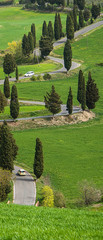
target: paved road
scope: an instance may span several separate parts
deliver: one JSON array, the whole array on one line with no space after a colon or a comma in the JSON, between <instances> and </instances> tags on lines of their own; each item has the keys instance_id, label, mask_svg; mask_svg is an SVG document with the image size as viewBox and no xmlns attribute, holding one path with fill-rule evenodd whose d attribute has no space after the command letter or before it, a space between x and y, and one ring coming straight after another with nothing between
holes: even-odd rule
<instances>
[{"instance_id":1,"label":"paved road","mask_svg":"<svg viewBox=\"0 0 103 240\"><path fill-rule=\"evenodd\" d=\"M19 167L15 166L15 168L13 172L14 174L13 178L14 180L14 198L13 202L16 204L25 205L34 205L36 200L36 186L35 182L32 177L28 172L26 172L26 176L20 176L16 175L18 170L20 169Z\"/></svg>"}]
</instances>

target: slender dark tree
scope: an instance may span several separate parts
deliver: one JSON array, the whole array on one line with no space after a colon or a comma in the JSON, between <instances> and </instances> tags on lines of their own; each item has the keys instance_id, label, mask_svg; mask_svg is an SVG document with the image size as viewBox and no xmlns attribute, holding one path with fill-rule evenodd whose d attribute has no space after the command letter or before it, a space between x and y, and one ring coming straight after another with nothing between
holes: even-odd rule
<instances>
[{"instance_id":1,"label":"slender dark tree","mask_svg":"<svg viewBox=\"0 0 103 240\"><path fill-rule=\"evenodd\" d=\"M82 98L81 107L83 111L85 110L86 106L86 95L85 82L84 76L83 75L82 88Z\"/></svg>"},{"instance_id":2,"label":"slender dark tree","mask_svg":"<svg viewBox=\"0 0 103 240\"><path fill-rule=\"evenodd\" d=\"M90 109L94 109L95 108L95 104L99 99L99 92L96 84L92 78L91 75L91 74L89 71L88 78L86 89L86 104L89 110Z\"/></svg>"},{"instance_id":3,"label":"slender dark tree","mask_svg":"<svg viewBox=\"0 0 103 240\"><path fill-rule=\"evenodd\" d=\"M52 23L53 22L49 21L48 26L48 35L50 38L52 42L54 35L53 30Z\"/></svg>"},{"instance_id":4,"label":"slender dark tree","mask_svg":"<svg viewBox=\"0 0 103 240\"><path fill-rule=\"evenodd\" d=\"M69 6L69 0L67 0L67 6Z\"/></svg>"},{"instance_id":5,"label":"slender dark tree","mask_svg":"<svg viewBox=\"0 0 103 240\"><path fill-rule=\"evenodd\" d=\"M61 111L61 105L62 101L60 100L60 96L59 96L57 92L56 94L55 88L53 85L50 93L47 92L46 96L44 96L45 107L52 113L53 113L53 115Z\"/></svg>"},{"instance_id":6,"label":"slender dark tree","mask_svg":"<svg viewBox=\"0 0 103 240\"><path fill-rule=\"evenodd\" d=\"M72 62L72 51L71 47L70 40L68 39L65 44L64 51L64 65L67 70L67 71L71 68Z\"/></svg>"},{"instance_id":7,"label":"slender dark tree","mask_svg":"<svg viewBox=\"0 0 103 240\"><path fill-rule=\"evenodd\" d=\"M79 71L78 80L78 88L77 95L77 99L81 105L82 101L82 92L83 78L83 74L82 70Z\"/></svg>"},{"instance_id":8,"label":"slender dark tree","mask_svg":"<svg viewBox=\"0 0 103 240\"><path fill-rule=\"evenodd\" d=\"M28 34L29 48L31 53L33 53L34 45L33 36L31 32L28 33Z\"/></svg>"},{"instance_id":9,"label":"slender dark tree","mask_svg":"<svg viewBox=\"0 0 103 240\"><path fill-rule=\"evenodd\" d=\"M92 12L92 16L95 20L100 14L100 6L93 4L92 3L91 14Z\"/></svg>"},{"instance_id":10,"label":"slender dark tree","mask_svg":"<svg viewBox=\"0 0 103 240\"><path fill-rule=\"evenodd\" d=\"M53 44L49 36L43 36L45 37L41 36L41 38L39 42L39 45L41 53L42 58L45 58L43 57L48 55L50 55L48 54L52 51L53 47Z\"/></svg>"},{"instance_id":11,"label":"slender dark tree","mask_svg":"<svg viewBox=\"0 0 103 240\"><path fill-rule=\"evenodd\" d=\"M15 65L15 61L14 58L12 54L7 53L4 58L3 66L3 70L5 74L8 74L8 77L10 73L14 72L16 64Z\"/></svg>"},{"instance_id":12,"label":"slender dark tree","mask_svg":"<svg viewBox=\"0 0 103 240\"><path fill-rule=\"evenodd\" d=\"M6 75L4 82L4 94L6 98L9 98L10 96L10 91L9 80L7 76Z\"/></svg>"},{"instance_id":13,"label":"slender dark tree","mask_svg":"<svg viewBox=\"0 0 103 240\"><path fill-rule=\"evenodd\" d=\"M4 111L4 107L7 105L7 101L4 94L1 92L1 89L0 92L0 113Z\"/></svg>"},{"instance_id":14,"label":"slender dark tree","mask_svg":"<svg viewBox=\"0 0 103 240\"><path fill-rule=\"evenodd\" d=\"M67 15L66 24L66 29L67 39L71 39L70 40L74 38L74 25L73 20L70 14Z\"/></svg>"},{"instance_id":15,"label":"slender dark tree","mask_svg":"<svg viewBox=\"0 0 103 240\"><path fill-rule=\"evenodd\" d=\"M15 85L13 85L12 88L11 94L10 109L10 114L14 120L15 119L18 117L19 113L19 105L18 98L17 89Z\"/></svg>"},{"instance_id":16,"label":"slender dark tree","mask_svg":"<svg viewBox=\"0 0 103 240\"><path fill-rule=\"evenodd\" d=\"M34 175L35 174L37 179L40 178L43 172L44 165L43 158L43 151L42 144L39 138L36 138L36 143L35 152L34 163L33 167L34 171Z\"/></svg>"},{"instance_id":17,"label":"slender dark tree","mask_svg":"<svg viewBox=\"0 0 103 240\"><path fill-rule=\"evenodd\" d=\"M61 38L63 34L62 31L62 26L60 14L58 12L58 18L59 26L60 38Z\"/></svg>"},{"instance_id":18,"label":"slender dark tree","mask_svg":"<svg viewBox=\"0 0 103 240\"><path fill-rule=\"evenodd\" d=\"M77 16L77 8L75 4L73 8L73 12L74 26L74 31L78 30Z\"/></svg>"},{"instance_id":19,"label":"slender dark tree","mask_svg":"<svg viewBox=\"0 0 103 240\"><path fill-rule=\"evenodd\" d=\"M86 8L85 8L83 13L84 17L84 20L87 21L89 20L90 16L90 10Z\"/></svg>"},{"instance_id":20,"label":"slender dark tree","mask_svg":"<svg viewBox=\"0 0 103 240\"><path fill-rule=\"evenodd\" d=\"M60 33L59 22L57 12L55 16L54 29L54 35L56 40L60 39Z\"/></svg>"},{"instance_id":21,"label":"slender dark tree","mask_svg":"<svg viewBox=\"0 0 103 240\"><path fill-rule=\"evenodd\" d=\"M31 27L31 32L33 36L34 46L35 49L36 45L36 35L35 24L32 24Z\"/></svg>"},{"instance_id":22,"label":"slender dark tree","mask_svg":"<svg viewBox=\"0 0 103 240\"><path fill-rule=\"evenodd\" d=\"M48 28L45 20L43 23L42 32L42 36L48 36Z\"/></svg>"},{"instance_id":23,"label":"slender dark tree","mask_svg":"<svg viewBox=\"0 0 103 240\"><path fill-rule=\"evenodd\" d=\"M77 4L79 9L82 10L84 9L85 5L85 0L77 0Z\"/></svg>"},{"instance_id":24,"label":"slender dark tree","mask_svg":"<svg viewBox=\"0 0 103 240\"><path fill-rule=\"evenodd\" d=\"M80 10L79 13L79 25L81 28L84 27L84 18L82 10Z\"/></svg>"},{"instance_id":25,"label":"slender dark tree","mask_svg":"<svg viewBox=\"0 0 103 240\"><path fill-rule=\"evenodd\" d=\"M7 169L11 171L14 169L14 165L13 161L15 160L17 154L18 148L12 134L11 133L9 128L6 122L4 120L4 122L0 129L0 167L4 168L2 169Z\"/></svg>"},{"instance_id":26,"label":"slender dark tree","mask_svg":"<svg viewBox=\"0 0 103 240\"><path fill-rule=\"evenodd\" d=\"M29 44L28 35L27 37L25 33L22 39L22 52L24 56L29 56L30 54L30 48Z\"/></svg>"},{"instance_id":27,"label":"slender dark tree","mask_svg":"<svg viewBox=\"0 0 103 240\"><path fill-rule=\"evenodd\" d=\"M16 65L16 74L15 72L16 76L16 81L20 80L19 79L18 68Z\"/></svg>"},{"instance_id":28,"label":"slender dark tree","mask_svg":"<svg viewBox=\"0 0 103 240\"><path fill-rule=\"evenodd\" d=\"M73 97L71 87L69 89L69 93L67 101L67 106L66 104L68 112L70 114L72 114L73 108Z\"/></svg>"}]
</instances>

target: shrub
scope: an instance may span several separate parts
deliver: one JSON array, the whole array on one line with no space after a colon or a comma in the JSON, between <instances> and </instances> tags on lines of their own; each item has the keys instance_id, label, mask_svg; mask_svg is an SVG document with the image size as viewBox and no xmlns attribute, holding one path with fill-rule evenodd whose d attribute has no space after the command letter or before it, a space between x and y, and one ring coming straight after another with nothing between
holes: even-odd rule
<instances>
[{"instance_id":1,"label":"shrub","mask_svg":"<svg viewBox=\"0 0 103 240\"><path fill-rule=\"evenodd\" d=\"M45 73L47 74L44 74L43 78L45 79L43 80L50 80L51 79L51 75L49 73Z\"/></svg>"},{"instance_id":2,"label":"shrub","mask_svg":"<svg viewBox=\"0 0 103 240\"><path fill-rule=\"evenodd\" d=\"M43 79L44 78L40 75L38 75L37 78L38 81L42 81Z\"/></svg>"},{"instance_id":3,"label":"shrub","mask_svg":"<svg viewBox=\"0 0 103 240\"><path fill-rule=\"evenodd\" d=\"M42 202L42 206L47 207L54 207L54 197L53 190L48 186L44 186L42 190L42 194L43 198Z\"/></svg>"},{"instance_id":4,"label":"shrub","mask_svg":"<svg viewBox=\"0 0 103 240\"><path fill-rule=\"evenodd\" d=\"M11 190L11 183L10 185L11 177L11 173L9 171L0 169L0 201L4 201L7 197L8 194Z\"/></svg>"},{"instance_id":5,"label":"shrub","mask_svg":"<svg viewBox=\"0 0 103 240\"><path fill-rule=\"evenodd\" d=\"M59 207L60 208L65 207L65 200L64 196L61 192L55 191L54 194L54 205L55 207Z\"/></svg>"},{"instance_id":6,"label":"shrub","mask_svg":"<svg viewBox=\"0 0 103 240\"><path fill-rule=\"evenodd\" d=\"M33 76L29 79L32 81L36 81L36 77L34 76Z\"/></svg>"}]
</instances>

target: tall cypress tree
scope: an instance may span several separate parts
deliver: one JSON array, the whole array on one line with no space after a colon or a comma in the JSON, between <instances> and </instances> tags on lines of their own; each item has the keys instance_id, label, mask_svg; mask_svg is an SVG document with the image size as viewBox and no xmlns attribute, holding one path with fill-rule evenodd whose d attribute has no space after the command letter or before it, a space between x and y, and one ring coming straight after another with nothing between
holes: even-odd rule
<instances>
[{"instance_id":1,"label":"tall cypress tree","mask_svg":"<svg viewBox=\"0 0 103 240\"><path fill-rule=\"evenodd\" d=\"M66 24L66 29L67 39L71 39L70 40L74 38L74 24L71 16L70 15L70 14L67 15Z\"/></svg>"},{"instance_id":2,"label":"tall cypress tree","mask_svg":"<svg viewBox=\"0 0 103 240\"><path fill-rule=\"evenodd\" d=\"M86 106L86 95L85 82L84 76L83 75L82 88L82 98L81 107L83 111L85 110Z\"/></svg>"},{"instance_id":3,"label":"tall cypress tree","mask_svg":"<svg viewBox=\"0 0 103 240\"><path fill-rule=\"evenodd\" d=\"M62 26L60 14L58 12L58 18L59 26L60 38L62 37Z\"/></svg>"},{"instance_id":4,"label":"tall cypress tree","mask_svg":"<svg viewBox=\"0 0 103 240\"><path fill-rule=\"evenodd\" d=\"M43 158L43 151L42 144L39 138L36 138L36 143L35 152L34 163L33 167L34 171L34 173L36 176L36 178L40 178L41 174L42 175L44 167Z\"/></svg>"},{"instance_id":5,"label":"tall cypress tree","mask_svg":"<svg viewBox=\"0 0 103 240\"><path fill-rule=\"evenodd\" d=\"M4 94L1 92L1 89L0 92L0 113L4 111L4 107L7 105L7 101Z\"/></svg>"},{"instance_id":6,"label":"tall cypress tree","mask_svg":"<svg viewBox=\"0 0 103 240\"><path fill-rule=\"evenodd\" d=\"M82 93L83 79L83 74L82 70L79 71L78 80L78 88L77 95L77 99L81 105L82 101Z\"/></svg>"},{"instance_id":7,"label":"tall cypress tree","mask_svg":"<svg viewBox=\"0 0 103 240\"><path fill-rule=\"evenodd\" d=\"M42 32L42 36L48 36L48 30L47 25L45 20L43 23Z\"/></svg>"},{"instance_id":8,"label":"tall cypress tree","mask_svg":"<svg viewBox=\"0 0 103 240\"><path fill-rule=\"evenodd\" d=\"M33 36L31 32L28 33L28 34L29 48L31 53L33 53L34 45Z\"/></svg>"},{"instance_id":9,"label":"tall cypress tree","mask_svg":"<svg viewBox=\"0 0 103 240\"><path fill-rule=\"evenodd\" d=\"M28 35L27 37L25 33L22 39L22 52L25 56L29 56L30 52L30 48L29 44Z\"/></svg>"},{"instance_id":10,"label":"tall cypress tree","mask_svg":"<svg viewBox=\"0 0 103 240\"><path fill-rule=\"evenodd\" d=\"M33 36L34 46L35 49L36 45L36 34L35 25L34 22L31 26L31 32Z\"/></svg>"},{"instance_id":11,"label":"tall cypress tree","mask_svg":"<svg viewBox=\"0 0 103 240\"><path fill-rule=\"evenodd\" d=\"M10 109L10 114L14 120L15 119L18 117L19 113L19 105L18 98L17 89L15 85L13 85L12 88L11 94Z\"/></svg>"},{"instance_id":12,"label":"tall cypress tree","mask_svg":"<svg viewBox=\"0 0 103 240\"><path fill-rule=\"evenodd\" d=\"M52 42L54 35L53 30L52 23L53 22L49 21L48 26L48 35L50 38Z\"/></svg>"},{"instance_id":13,"label":"tall cypress tree","mask_svg":"<svg viewBox=\"0 0 103 240\"><path fill-rule=\"evenodd\" d=\"M88 78L86 89L86 104L89 110L90 109L94 109L95 108L95 104L99 99L99 92L96 84L92 78L91 75L91 74L89 71Z\"/></svg>"},{"instance_id":14,"label":"tall cypress tree","mask_svg":"<svg viewBox=\"0 0 103 240\"><path fill-rule=\"evenodd\" d=\"M18 67L16 65L16 81L20 80L19 79L18 68Z\"/></svg>"},{"instance_id":15,"label":"tall cypress tree","mask_svg":"<svg viewBox=\"0 0 103 240\"><path fill-rule=\"evenodd\" d=\"M60 33L59 22L57 12L55 16L54 29L54 35L56 40L60 39Z\"/></svg>"},{"instance_id":16,"label":"tall cypress tree","mask_svg":"<svg viewBox=\"0 0 103 240\"><path fill-rule=\"evenodd\" d=\"M67 70L67 71L71 68L72 62L72 51L70 41L68 38L65 44L64 51L64 65Z\"/></svg>"},{"instance_id":17,"label":"tall cypress tree","mask_svg":"<svg viewBox=\"0 0 103 240\"><path fill-rule=\"evenodd\" d=\"M84 16L82 10L80 10L79 13L79 25L81 28L84 27Z\"/></svg>"},{"instance_id":18,"label":"tall cypress tree","mask_svg":"<svg viewBox=\"0 0 103 240\"><path fill-rule=\"evenodd\" d=\"M41 38L39 42L39 45L41 53L42 58L44 58L44 56L50 55L48 54L52 51L53 47L53 44L49 36L41 36Z\"/></svg>"},{"instance_id":19,"label":"tall cypress tree","mask_svg":"<svg viewBox=\"0 0 103 240\"><path fill-rule=\"evenodd\" d=\"M85 0L77 0L77 4L79 9L82 10L84 9L85 5Z\"/></svg>"},{"instance_id":20,"label":"tall cypress tree","mask_svg":"<svg viewBox=\"0 0 103 240\"><path fill-rule=\"evenodd\" d=\"M73 108L73 97L71 87L69 89L69 93L67 101L67 106L66 104L67 107L67 111L68 109L69 114L72 114Z\"/></svg>"},{"instance_id":21,"label":"tall cypress tree","mask_svg":"<svg viewBox=\"0 0 103 240\"><path fill-rule=\"evenodd\" d=\"M74 30L75 32L78 28L77 19L77 8L75 4L73 8L73 12L74 26Z\"/></svg>"},{"instance_id":22,"label":"tall cypress tree","mask_svg":"<svg viewBox=\"0 0 103 240\"><path fill-rule=\"evenodd\" d=\"M7 53L4 58L3 67L3 72L4 70L5 74L8 74L8 77L10 73L14 72L16 64L15 65L15 60L12 54Z\"/></svg>"},{"instance_id":23,"label":"tall cypress tree","mask_svg":"<svg viewBox=\"0 0 103 240\"><path fill-rule=\"evenodd\" d=\"M10 88L9 83L9 79L6 75L4 82L4 94L6 98L9 98L10 96Z\"/></svg>"}]
</instances>

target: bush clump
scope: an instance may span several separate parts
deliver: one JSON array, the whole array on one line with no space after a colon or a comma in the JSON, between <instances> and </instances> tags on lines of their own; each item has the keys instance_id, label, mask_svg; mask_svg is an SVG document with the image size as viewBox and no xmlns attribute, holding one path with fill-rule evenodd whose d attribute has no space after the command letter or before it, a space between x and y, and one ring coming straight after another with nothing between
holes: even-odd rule
<instances>
[{"instance_id":1,"label":"bush clump","mask_svg":"<svg viewBox=\"0 0 103 240\"><path fill-rule=\"evenodd\" d=\"M61 192L55 191L54 194L54 206L60 208L64 208L66 205L64 196Z\"/></svg>"},{"instance_id":2,"label":"bush clump","mask_svg":"<svg viewBox=\"0 0 103 240\"><path fill-rule=\"evenodd\" d=\"M42 206L47 207L54 207L54 197L53 190L48 186L44 186L42 190L42 204L41 202Z\"/></svg>"},{"instance_id":3,"label":"bush clump","mask_svg":"<svg viewBox=\"0 0 103 240\"><path fill-rule=\"evenodd\" d=\"M49 73L45 73L47 74L44 74L43 79L46 80L51 80L51 75Z\"/></svg>"},{"instance_id":4,"label":"bush clump","mask_svg":"<svg viewBox=\"0 0 103 240\"><path fill-rule=\"evenodd\" d=\"M11 190L11 182L10 184L11 180L11 175L10 171L0 169L0 201L4 201L7 197L8 194Z\"/></svg>"},{"instance_id":5,"label":"bush clump","mask_svg":"<svg viewBox=\"0 0 103 240\"><path fill-rule=\"evenodd\" d=\"M36 81L36 77L34 76L33 76L29 79L32 81Z\"/></svg>"}]
</instances>

